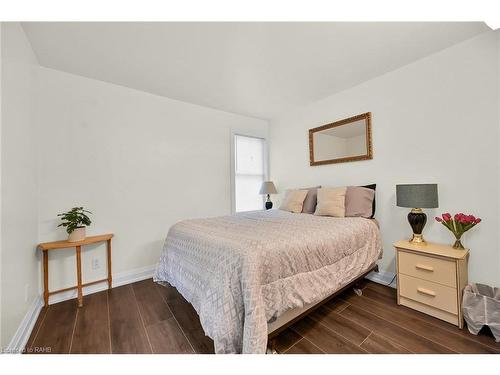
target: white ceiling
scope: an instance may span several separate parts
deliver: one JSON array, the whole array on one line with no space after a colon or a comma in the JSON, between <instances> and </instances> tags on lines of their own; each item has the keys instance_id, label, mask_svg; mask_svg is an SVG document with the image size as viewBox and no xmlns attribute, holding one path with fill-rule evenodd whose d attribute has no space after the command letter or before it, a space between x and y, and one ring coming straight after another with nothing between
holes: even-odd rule
<instances>
[{"instance_id":1,"label":"white ceiling","mask_svg":"<svg viewBox=\"0 0 500 375\"><path fill-rule=\"evenodd\" d=\"M320 99L375 77L491 29L482 22L458 23L79 23L29 23L22 23L41 65L83 76L117 84L192 103L260 118L272 118L290 108Z\"/></svg>"}]
</instances>

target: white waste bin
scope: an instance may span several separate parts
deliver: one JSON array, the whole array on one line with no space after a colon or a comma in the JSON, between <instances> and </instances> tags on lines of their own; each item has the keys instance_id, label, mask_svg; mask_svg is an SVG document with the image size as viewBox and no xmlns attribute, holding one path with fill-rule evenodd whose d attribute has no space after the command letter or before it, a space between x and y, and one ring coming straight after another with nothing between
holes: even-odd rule
<instances>
[{"instance_id":1,"label":"white waste bin","mask_svg":"<svg viewBox=\"0 0 500 375\"><path fill-rule=\"evenodd\" d=\"M462 307L463 309L463 314L469 331L476 336L484 325L488 326L493 334L496 342L500 342L500 289L482 284L468 284L464 290Z\"/></svg>"}]
</instances>

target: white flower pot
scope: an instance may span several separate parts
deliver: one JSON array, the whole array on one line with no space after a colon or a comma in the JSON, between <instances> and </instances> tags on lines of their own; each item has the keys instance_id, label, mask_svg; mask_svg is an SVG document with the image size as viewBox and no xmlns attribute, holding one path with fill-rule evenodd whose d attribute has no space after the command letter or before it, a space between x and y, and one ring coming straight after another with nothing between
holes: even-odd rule
<instances>
[{"instance_id":1,"label":"white flower pot","mask_svg":"<svg viewBox=\"0 0 500 375\"><path fill-rule=\"evenodd\" d=\"M68 241L71 242L78 242L84 240L86 236L86 228L84 227L79 227L69 234Z\"/></svg>"}]
</instances>

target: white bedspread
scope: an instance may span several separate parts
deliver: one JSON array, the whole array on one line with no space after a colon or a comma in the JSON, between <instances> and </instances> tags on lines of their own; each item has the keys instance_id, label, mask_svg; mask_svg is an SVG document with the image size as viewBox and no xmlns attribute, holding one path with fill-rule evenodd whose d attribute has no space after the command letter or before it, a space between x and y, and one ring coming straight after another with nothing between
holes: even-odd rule
<instances>
[{"instance_id":1,"label":"white bedspread","mask_svg":"<svg viewBox=\"0 0 500 375\"><path fill-rule=\"evenodd\" d=\"M381 254L382 249L379 229L374 221L361 218L341 218L323 217L306 214L294 214L278 210L241 213L231 216L183 221L174 225L168 233L154 278L158 282L167 282L176 288L193 306L198 313L206 334L214 340L215 352L220 353L265 353L267 341L267 323L289 309L320 301L354 279L374 264Z\"/></svg>"}]
</instances>

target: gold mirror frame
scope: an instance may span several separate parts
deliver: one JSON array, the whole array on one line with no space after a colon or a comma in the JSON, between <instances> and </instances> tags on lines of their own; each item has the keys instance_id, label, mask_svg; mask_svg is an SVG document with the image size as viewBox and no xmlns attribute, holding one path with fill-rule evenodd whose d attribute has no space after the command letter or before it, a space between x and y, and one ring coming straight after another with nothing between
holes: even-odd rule
<instances>
[{"instance_id":1,"label":"gold mirror frame","mask_svg":"<svg viewBox=\"0 0 500 375\"><path fill-rule=\"evenodd\" d=\"M320 165L340 163L363 160L368 160L373 158L372 153L371 121L371 112L365 113L341 120L315 128L309 129L309 142L310 162L310 166L316 166ZM365 119L366 139L366 154L353 156L343 157L334 159L315 161L314 158L314 144L313 139L314 133L359 121Z\"/></svg>"}]
</instances>

